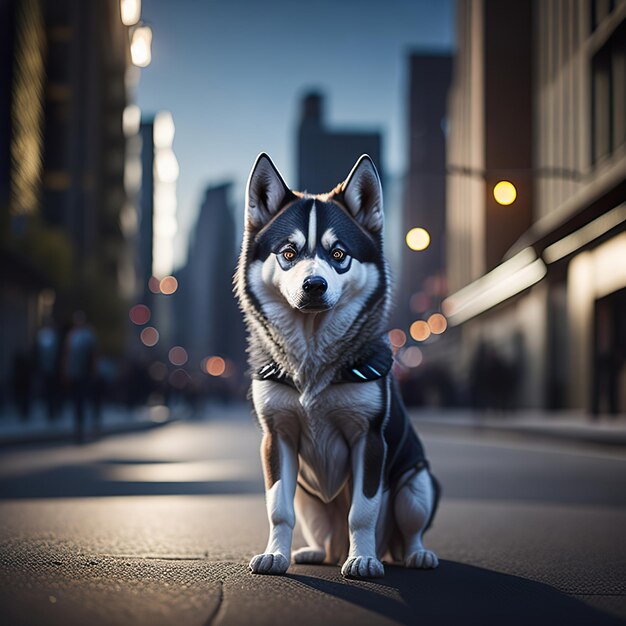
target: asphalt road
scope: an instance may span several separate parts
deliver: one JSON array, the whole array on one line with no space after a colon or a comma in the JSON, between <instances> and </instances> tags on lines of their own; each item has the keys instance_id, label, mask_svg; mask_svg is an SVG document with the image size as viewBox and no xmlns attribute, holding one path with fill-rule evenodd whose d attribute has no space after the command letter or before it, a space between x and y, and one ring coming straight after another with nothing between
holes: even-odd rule
<instances>
[{"instance_id":1,"label":"asphalt road","mask_svg":"<svg viewBox=\"0 0 626 626\"><path fill-rule=\"evenodd\" d=\"M436 571L410 571L387 565L385 579L370 582L342 580L337 566L292 566L285 577L254 576L246 571L249 558L263 549L267 534L258 451L259 433L244 409L213 411L205 422L181 422L144 432L116 436L79 447L57 444L3 450L0 459L0 613L3 624L201 624L452 624L572 624L596 625L626 623L626 451L463 431L429 425L422 433L434 470L444 486L444 497L434 525L425 538L428 546L436 550L442 563Z\"/></svg>"}]
</instances>

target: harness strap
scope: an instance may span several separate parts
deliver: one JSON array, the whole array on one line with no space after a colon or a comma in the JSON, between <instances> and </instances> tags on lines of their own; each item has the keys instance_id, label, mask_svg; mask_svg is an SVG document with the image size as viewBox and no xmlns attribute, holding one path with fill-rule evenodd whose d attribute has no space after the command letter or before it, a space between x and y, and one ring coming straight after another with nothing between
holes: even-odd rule
<instances>
[{"instance_id":1,"label":"harness strap","mask_svg":"<svg viewBox=\"0 0 626 626\"><path fill-rule=\"evenodd\" d=\"M381 339L373 344L370 349L366 351L364 356L338 371L331 384L354 383L360 383L371 382L386 377L393 365L393 356L388 343ZM253 378L257 380L269 380L295 387L293 379L284 368L280 366L273 360L261 367L253 373Z\"/></svg>"}]
</instances>

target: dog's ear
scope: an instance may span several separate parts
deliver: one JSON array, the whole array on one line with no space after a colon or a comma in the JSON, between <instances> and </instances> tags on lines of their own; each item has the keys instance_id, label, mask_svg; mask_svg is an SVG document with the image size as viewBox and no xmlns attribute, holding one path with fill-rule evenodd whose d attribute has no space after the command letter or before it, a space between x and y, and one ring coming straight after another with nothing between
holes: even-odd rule
<instances>
[{"instance_id":1,"label":"dog's ear","mask_svg":"<svg viewBox=\"0 0 626 626\"><path fill-rule=\"evenodd\" d=\"M246 189L246 220L254 229L259 229L264 225L289 201L295 197L286 185L280 174L267 154L261 153L257 158L251 170Z\"/></svg>"},{"instance_id":2,"label":"dog's ear","mask_svg":"<svg viewBox=\"0 0 626 626\"><path fill-rule=\"evenodd\" d=\"M353 216L367 229L374 232L379 231L383 225L383 203L382 190L379 176L373 161L368 155L364 154L358 160L348 176L341 186L341 191L345 205Z\"/></svg>"}]
</instances>

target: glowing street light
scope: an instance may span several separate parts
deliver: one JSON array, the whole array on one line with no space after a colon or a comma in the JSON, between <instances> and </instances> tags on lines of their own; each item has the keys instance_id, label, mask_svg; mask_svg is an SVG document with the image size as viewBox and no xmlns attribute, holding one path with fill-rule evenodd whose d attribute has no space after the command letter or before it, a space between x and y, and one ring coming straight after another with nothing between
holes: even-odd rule
<instances>
[{"instance_id":1,"label":"glowing street light","mask_svg":"<svg viewBox=\"0 0 626 626\"><path fill-rule=\"evenodd\" d=\"M430 236L427 230L423 228L411 228L406 235L406 243L411 250L418 251L426 250L430 243Z\"/></svg>"},{"instance_id":2,"label":"glowing street light","mask_svg":"<svg viewBox=\"0 0 626 626\"><path fill-rule=\"evenodd\" d=\"M149 65L151 61L152 32L149 26L136 27L134 31L133 30L130 48L132 63L139 67L145 67Z\"/></svg>"},{"instance_id":3,"label":"glowing street light","mask_svg":"<svg viewBox=\"0 0 626 626\"><path fill-rule=\"evenodd\" d=\"M433 313L428 319L427 323L430 330L432 334L438 335L443 333L447 328L447 321L444 315L440 313Z\"/></svg>"},{"instance_id":4,"label":"glowing street light","mask_svg":"<svg viewBox=\"0 0 626 626\"><path fill-rule=\"evenodd\" d=\"M502 180L497 183L494 187L493 192L494 197L497 202L502 205L507 206L513 203L517 196L517 191L515 186L510 181Z\"/></svg>"},{"instance_id":5,"label":"glowing street light","mask_svg":"<svg viewBox=\"0 0 626 626\"><path fill-rule=\"evenodd\" d=\"M410 334L413 339L417 341L425 341L431 334L431 330L427 322L422 320L419 320L412 323L410 327Z\"/></svg>"},{"instance_id":6,"label":"glowing street light","mask_svg":"<svg viewBox=\"0 0 626 626\"><path fill-rule=\"evenodd\" d=\"M141 0L120 0L120 11L122 23L127 26L133 26L139 22L141 11Z\"/></svg>"},{"instance_id":7,"label":"glowing street light","mask_svg":"<svg viewBox=\"0 0 626 626\"><path fill-rule=\"evenodd\" d=\"M390 342L393 348L400 348L405 345L407 340L406 335L404 331L396 328L389 331L388 336Z\"/></svg>"}]
</instances>

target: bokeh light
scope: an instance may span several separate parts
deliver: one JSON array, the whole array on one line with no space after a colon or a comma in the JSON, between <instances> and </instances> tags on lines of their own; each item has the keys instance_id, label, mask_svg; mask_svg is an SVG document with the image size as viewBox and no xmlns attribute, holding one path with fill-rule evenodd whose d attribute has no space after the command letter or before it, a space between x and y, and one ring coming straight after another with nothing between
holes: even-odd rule
<instances>
[{"instance_id":1,"label":"bokeh light","mask_svg":"<svg viewBox=\"0 0 626 626\"><path fill-rule=\"evenodd\" d=\"M157 294L161 293L160 288L160 282L155 276L151 276L148 282L148 287L151 292L155 294Z\"/></svg>"},{"instance_id":2,"label":"bokeh light","mask_svg":"<svg viewBox=\"0 0 626 626\"><path fill-rule=\"evenodd\" d=\"M515 186L509 181L504 180L499 182L494 186L493 193L495 199L499 204L507 206L513 203L517 196L517 191Z\"/></svg>"},{"instance_id":3,"label":"bokeh light","mask_svg":"<svg viewBox=\"0 0 626 626\"><path fill-rule=\"evenodd\" d=\"M423 358L422 351L416 346L411 346L404 349L400 352L399 359L401 363L407 367L412 368L418 367L422 362Z\"/></svg>"},{"instance_id":4,"label":"bokeh light","mask_svg":"<svg viewBox=\"0 0 626 626\"><path fill-rule=\"evenodd\" d=\"M223 358L218 356L214 356L206 359L204 367L206 373L212 376L218 377L223 375L226 369L226 364Z\"/></svg>"},{"instance_id":5,"label":"bokeh light","mask_svg":"<svg viewBox=\"0 0 626 626\"><path fill-rule=\"evenodd\" d=\"M130 319L134 324L139 325L144 325L150 320L151 312L147 305L139 304L134 306L130 309L129 314Z\"/></svg>"},{"instance_id":6,"label":"bokeh light","mask_svg":"<svg viewBox=\"0 0 626 626\"><path fill-rule=\"evenodd\" d=\"M391 344L394 348L400 348L405 345L407 339L405 332L400 329L391 329L388 334L389 340Z\"/></svg>"},{"instance_id":7,"label":"bokeh light","mask_svg":"<svg viewBox=\"0 0 626 626\"><path fill-rule=\"evenodd\" d=\"M178 283L177 279L173 276L165 276L160 282L160 292L166 295L171 295L177 291L178 287Z\"/></svg>"},{"instance_id":8,"label":"bokeh light","mask_svg":"<svg viewBox=\"0 0 626 626\"><path fill-rule=\"evenodd\" d=\"M187 352L183 347L179 346L174 346L169 350L168 357L171 363L176 366L181 366L185 364L188 360L188 356Z\"/></svg>"},{"instance_id":9,"label":"bokeh light","mask_svg":"<svg viewBox=\"0 0 626 626\"><path fill-rule=\"evenodd\" d=\"M151 60L152 32L150 27L146 26L143 26L133 29L130 48L132 63L139 67L146 67L150 64Z\"/></svg>"},{"instance_id":10,"label":"bokeh light","mask_svg":"<svg viewBox=\"0 0 626 626\"><path fill-rule=\"evenodd\" d=\"M421 251L426 249L430 243L430 234L423 228L411 228L406 235L406 242L409 248L415 251Z\"/></svg>"},{"instance_id":11,"label":"bokeh light","mask_svg":"<svg viewBox=\"0 0 626 626\"><path fill-rule=\"evenodd\" d=\"M410 334L413 339L417 341L424 341L430 336L431 332L428 323L422 320L419 320L412 323L410 327Z\"/></svg>"},{"instance_id":12,"label":"bokeh light","mask_svg":"<svg viewBox=\"0 0 626 626\"><path fill-rule=\"evenodd\" d=\"M120 5L121 19L123 24L127 26L132 26L138 23L141 15L141 0L121 0Z\"/></svg>"},{"instance_id":13,"label":"bokeh light","mask_svg":"<svg viewBox=\"0 0 626 626\"><path fill-rule=\"evenodd\" d=\"M157 330L153 327L150 326L145 328L141 331L140 338L143 344L148 347L153 347L158 343L159 339L159 334Z\"/></svg>"},{"instance_id":14,"label":"bokeh light","mask_svg":"<svg viewBox=\"0 0 626 626\"><path fill-rule=\"evenodd\" d=\"M433 313L428 319L428 325L432 333L438 335L443 333L447 328L447 321L445 317L440 313Z\"/></svg>"}]
</instances>

